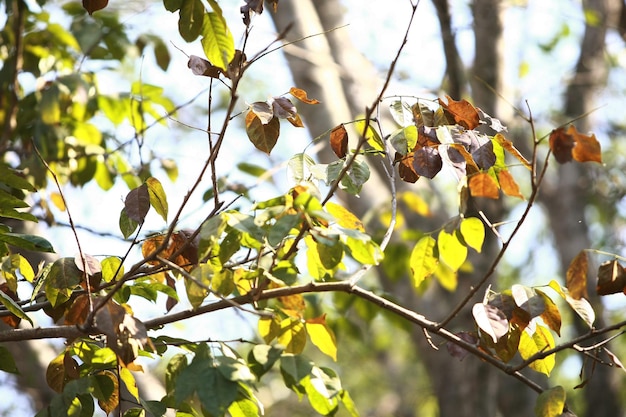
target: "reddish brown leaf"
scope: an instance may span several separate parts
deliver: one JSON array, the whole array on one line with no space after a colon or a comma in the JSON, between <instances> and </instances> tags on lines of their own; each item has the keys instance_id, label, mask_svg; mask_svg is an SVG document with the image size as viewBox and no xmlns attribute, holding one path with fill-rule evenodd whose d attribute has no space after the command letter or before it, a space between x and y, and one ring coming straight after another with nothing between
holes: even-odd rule
<instances>
[{"instance_id":1,"label":"reddish brown leaf","mask_svg":"<svg viewBox=\"0 0 626 417\"><path fill-rule=\"evenodd\" d=\"M499 183L502 190L504 194L513 197L517 197L524 200L524 196L521 193L518 185L515 181L513 177L508 170L502 170L497 173Z\"/></svg>"},{"instance_id":2,"label":"reddish brown leaf","mask_svg":"<svg viewBox=\"0 0 626 417\"><path fill-rule=\"evenodd\" d=\"M626 272L617 260L613 260L602 263L598 269L598 273L596 290L599 295L606 295L624 292L626 288Z\"/></svg>"},{"instance_id":3,"label":"reddish brown leaf","mask_svg":"<svg viewBox=\"0 0 626 417\"><path fill-rule=\"evenodd\" d=\"M63 363L65 374L68 378L73 379L77 379L80 377L79 372L79 366L77 362L73 357L69 351L65 351L63 358Z\"/></svg>"},{"instance_id":4,"label":"reddish brown leaf","mask_svg":"<svg viewBox=\"0 0 626 417\"><path fill-rule=\"evenodd\" d=\"M178 304L178 300L176 298L168 296L166 303L166 311L169 312L172 308ZM169 274L167 274L166 277L166 284L171 288L175 290L176 290L175 284L176 282L174 278Z\"/></svg>"},{"instance_id":5,"label":"reddish brown leaf","mask_svg":"<svg viewBox=\"0 0 626 417\"><path fill-rule=\"evenodd\" d=\"M575 127L572 124L569 128L567 133L573 137L575 142L575 145L572 152L573 159L579 162L595 162L602 163L601 148L599 143L594 135L589 136L579 133Z\"/></svg>"},{"instance_id":6,"label":"reddish brown leaf","mask_svg":"<svg viewBox=\"0 0 626 417\"><path fill-rule=\"evenodd\" d=\"M469 185L470 192L473 197L483 197L495 199L499 198L498 186L495 180L487 173L481 172L470 177L468 187Z\"/></svg>"},{"instance_id":7,"label":"reddish brown leaf","mask_svg":"<svg viewBox=\"0 0 626 417\"><path fill-rule=\"evenodd\" d=\"M335 154L338 158L342 158L346 156L348 147L348 134L343 124L341 124L331 130L330 135L330 144L331 148Z\"/></svg>"},{"instance_id":8,"label":"reddish brown leaf","mask_svg":"<svg viewBox=\"0 0 626 417\"><path fill-rule=\"evenodd\" d=\"M258 150L269 154L275 145L279 136L280 128L279 120L276 118L272 118L268 123L264 124L262 122L253 111L249 111L245 118L246 132L250 140Z\"/></svg>"},{"instance_id":9,"label":"reddish brown leaf","mask_svg":"<svg viewBox=\"0 0 626 417\"><path fill-rule=\"evenodd\" d=\"M580 300L582 297L588 299L587 286L587 280L588 260L586 251L582 250L571 262L566 273L566 286L571 297L576 300Z\"/></svg>"},{"instance_id":10,"label":"reddish brown leaf","mask_svg":"<svg viewBox=\"0 0 626 417\"><path fill-rule=\"evenodd\" d=\"M477 127L480 122L479 114L475 107L466 100L454 101L451 97L446 95L447 101L447 105L443 100L439 99L439 103L448 114L451 115L454 122L462 126L466 129L471 130Z\"/></svg>"},{"instance_id":11,"label":"reddish brown leaf","mask_svg":"<svg viewBox=\"0 0 626 417\"><path fill-rule=\"evenodd\" d=\"M320 102L316 99L309 99L307 95L306 91L303 90L295 87L290 88L290 92L294 97L303 102L307 104L319 104Z\"/></svg>"},{"instance_id":12,"label":"reddish brown leaf","mask_svg":"<svg viewBox=\"0 0 626 417\"><path fill-rule=\"evenodd\" d=\"M403 157L399 154L396 154L396 159L399 162L398 167L398 171L401 179L406 182L411 183L415 183L419 179L419 175L415 171L413 167L413 152L410 152L409 154Z\"/></svg>"},{"instance_id":13,"label":"reddish brown leaf","mask_svg":"<svg viewBox=\"0 0 626 417\"><path fill-rule=\"evenodd\" d=\"M129 219L133 220L137 223L143 223L144 219L148 212L150 207L150 200L148 186L145 183L130 191L126 197L124 209Z\"/></svg>"},{"instance_id":14,"label":"reddish brown leaf","mask_svg":"<svg viewBox=\"0 0 626 417\"><path fill-rule=\"evenodd\" d=\"M84 0L82 1L83 7L91 16L95 11L96 11L100 10L106 7L108 3L108 0Z\"/></svg>"},{"instance_id":15,"label":"reddish brown leaf","mask_svg":"<svg viewBox=\"0 0 626 417\"><path fill-rule=\"evenodd\" d=\"M560 163L564 163L568 162L572 160L572 149L574 148L575 144L574 138L566 132L564 128L560 127L552 131L549 138L549 145L551 150L554 155L556 160Z\"/></svg>"}]
</instances>

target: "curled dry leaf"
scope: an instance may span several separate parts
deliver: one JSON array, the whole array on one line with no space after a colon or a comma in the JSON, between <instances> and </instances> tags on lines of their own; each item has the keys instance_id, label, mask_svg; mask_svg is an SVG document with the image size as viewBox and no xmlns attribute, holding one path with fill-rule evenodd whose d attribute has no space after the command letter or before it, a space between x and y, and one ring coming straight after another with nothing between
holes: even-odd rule
<instances>
[{"instance_id":1,"label":"curled dry leaf","mask_svg":"<svg viewBox=\"0 0 626 417\"><path fill-rule=\"evenodd\" d=\"M589 136L581 134L572 124L567 130L563 126L552 131L549 138L549 146L558 163L565 163L574 160L581 162L602 162L600 145L596 138L593 134Z\"/></svg>"},{"instance_id":2,"label":"curled dry leaf","mask_svg":"<svg viewBox=\"0 0 626 417\"><path fill-rule=\"evenodd\" d=\"M498 339L507 334L509 330L509 323L504 313L498 308L488 304L478 303L472 307L472 314L477 325L483 332L491 337L494 343L497 343Z\"/></svg>"},{"instance_id":3,"label":"curled dry leaf","mask_svg":"<svg viewBox=\"0 0 626 417\"><path fill-rule=\"evenodd\" d=\"M588 299L587 286L587 277L588 263L587 252L583 250L572 260L566 273L566 286L571 297L577 300L584 298Z\"/></svg>"},{"instance_id":4,"label":"curled dry leaf","mask_svg":"<svg viewBox=\"0 0 626 417\"><path fill-rule=\"evenodd\" d=\"M320 102L316 99L312 99L308 98L306 91L303 90L295 87L290 88L290 94L291 94L296 98L302 102L308 104L319 104Z\"/></svg>"},{"instance_id":5,"label":"curled dry leaf","mask_svg":"<svg viewBox=\"0 0 626 417\"><path fill-rule=\"evenodd\" d=\"M480 121L479 115L477 109L466 100L455 101L451 97L446 95L447 103L440 99L439 98L439 103L444 110L452 119L455 123L469 130L473 130L479 125Z\"/></svg>"},{"instance_id":6,"label":"curled dry leaf","mask_svg":"<svg viewBox=\"0 0 626 417\"><path fill-rule=\"evenodd\" d=\"M213 78L218 78L222 72L220 68L213 65L207 60L195 55L189 56L188 65L194 75L207 76Z\"/></svg>"}]
</instances>

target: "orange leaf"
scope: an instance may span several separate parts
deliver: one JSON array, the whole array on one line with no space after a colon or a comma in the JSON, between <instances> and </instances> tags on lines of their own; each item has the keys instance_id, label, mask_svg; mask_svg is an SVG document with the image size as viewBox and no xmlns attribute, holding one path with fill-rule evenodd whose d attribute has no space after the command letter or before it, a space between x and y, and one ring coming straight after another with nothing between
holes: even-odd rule
<instances>
[{"instance_id":1,"label":"orange leaf","mask_svg":"<svg viewBox=\"0 0 626 417\"><path fill-rule=\"evenodd\" d=\"M319 104L320 102L316 99L308 99L306 91L303 90L295 87L290 88L290 92L294 97L303 102L307 104Z\"/></svg>"},{"instance_id":2,"label":"orange leaf","mask_svg":"<svg viewBox=\"0 0 626 417\"><path fill-rule=\"evenodd\" d=\"M338 158L342 158L346 156L348 147L348 134L343 124L340 125L332 129L330 133L330 142L331 148Z\"/></svg>"},{"instance_id":3,"label":"orange leaf","mask_svg":"<svg viewBox=\"0 0 626 417\"><path fill-rule=\"evenodd\" d=\"M588 136L581 134L572 124L569 128L567 133L573 137L575 142L575 145L572 151L573 159L579 162L595 162L602 163L601 148L599 143L594 135Z\"/></svg>"},{"instance_id":4,"label":"orange leaf","mask_svg":"<svg viewBox=\"0 0 626 417\"><path fill-rule=\"evenodd\" d=\"M469 130L476 128L480 122L479 114L475 107L466 100L454 101L450 96L446 95L448 103L444 103L443 100L439 99L439 103L447 113L451 115L454 121L458 124Z\"/></svg>"},{"instance_id":5,"label":"orange leaf","mask_svg":"<svg viewBox=\"0 0 626 417\"><path fill-rule=\"evenodd\" d=\"M279 136L280 128L279 119L272 117L267 123L263 123L254 111L249 111L246 116L245 120L246 132L250 140L257 149L268 154L269 154L275 145Z\"/></svg>"},{"instance_id":6,"label":"orange leaf","mask_svg":"<svg viewBox=\"0 0 626 417\"><path fill-rule=\"evenodd\" d=\"M473 197L483 197L495 199L499 199L498 186L495 180L488 174L483 172L474 175L470 177L469 182L469 186L470 192Z\"/></svg>"},{"instance_id":7,"label":"orange leaf","mask_svg":"<svg viewBox=\"0 0 626 417\"><path fill-rule=\"evenodd\" d=\"M588 298L587 287L587 276L588 264L587 253L583 250L572 260L568 268L566 276L566 286L569 292L570 296L576 300L580 300L582 298Z\"/></svg>"},{"instance_id":8,"label":"orange leaf","mask_svg":"<svg viewBox=\"0 0 626 417\"><path fill-rule=\"evenodd\" d=\"M70 307L65 315L64 324L67 325L78 325L83 324L86 318L89 313L89 300L87 294L82 294L76 298Z\"/></svg>"},{"instance_id":9,"label":"orange leaf","mask_svg":"<svg viewBox=\"0 0 626 417\"><path fill-rule=\"evenodd\" d=\"M508 170L499 171L497 175L500 186L504 194L513 197L517 197L523 199L524 197L520 192L518 184L515 181L513 177Z\"/></svg>"},{"instance_id":10,"label":"orange leaf","mask_svg":"<svg viewBox=\"0 0 626 417\"><path fill-rule=\"evenodd\" d=\"M163 258L171 260L172 262L188 271L190 271L198 262L198 257L197 253L198 249L196 241L188 242L189 234L184 231L172 233L168 244L158 255ZM142 254L145 258L150 255L158 249L163 243L165 236L159 235L147 239L142 246ZM175 259L170 259L174 253L182 249L181 253L176 256ZM150 261L151 264L156 265L160 261Z\"/></svg>"},{"instance_id":11,"label":"orange leaf","mask_svg":"<svg viewBox=\"0 0 626 417\"><path fill-rule=\"evenodd\" d=\"M282 310L288 315L294 317L302 318L306 307L304 297L300 294L293 295L287 296L277 298L284 308Z\"/></svg>"},{"instance_id":12,"label":"orange leaf","mask_svg":"<svg viewBox=\"0 0 626 417\"><path fill-rule=\"evenodd\" d=\"M294 127L304 127L304 125L299 115L299 114L296 113L295 116L291 117L288 117L286 120L290 122Z\"/></svg>"},{"instance_id":13,"label":"orange leaf","mask_svg":"<svg viewBox=\"0 0 626 417\"><path fill-rule=\"evenodd\" d=\"M499 133L494 136L494 140L499 144L508 152L521 162L527 169L531 170L532 167L529 161L514 147L513 143L505 138L502 134Z\"/></svg>"}]
</instances>

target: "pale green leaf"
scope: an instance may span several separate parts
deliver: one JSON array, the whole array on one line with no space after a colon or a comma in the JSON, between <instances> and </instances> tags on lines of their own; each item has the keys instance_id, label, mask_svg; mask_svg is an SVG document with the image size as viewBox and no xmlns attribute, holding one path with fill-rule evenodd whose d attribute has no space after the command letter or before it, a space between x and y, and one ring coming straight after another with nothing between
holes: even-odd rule
<instances>
[{"instance_id":1,"label":"pale green leaf","mask_svg":"<svg viewBox=\"0 0 626 417\"><path fill-rule=\"evenodd\" d=\"M235 55L235 49L233 36L229 29L223 16L219 13L215 11L205 16L202 32L203 37L201 41L207 59L214 65L226 72L230 63Z\"/></svg>"},{"instance_id":2,"label":"pale green leaf","mask_svg":"<svg viewBox=\"0 0 626 417\"><path fill-rule=\"evenodd\" d=\"M147 189L148 188L150 204L161 217L167 222L168 206L167 197L160 181L153 177L151 177L146 180Z\"/></svg>"},{"instance_id":3,"label":"pale green leaf","mask_svg":"<svg viewBox=\"0 0 626 417\"><path fill-rule=\"evenodd\" d=\"M10 312L14 315L21 319L27 320L32 326L33 323L29 316L23 311L19 305L4 292L0 290L0 303Z\"/></svg>"},{"instance_id":4,"label":"pale green leaf","mask_svg":"<svg viewBox=\"0 0 626 417\"><path fill-rule=\"evenodd\" d=\"M555 348L555 343L554 338L547 327L537 324L535 327L535 331L530 335L531 329L527 328L521 333L519 345L519 352L522 358L525 360L538 353ZM533 369L548 376L549 376L555 365L555 354L552 354L544 358L534 361L529 366Z\"/></svg>"},{"instance_id":5,"label":"pale green leaf","mask_svg":"<svg viewBox=\"0 0 626 417\"><path fill-rule=\"evenodd\" d=\"M546 390L539 395L537 399L534 411L536 417L559 417L563 413L565 404L566 396L565 389L561 386L556 386L547 390Z\"/></svg>"}]
</instances>

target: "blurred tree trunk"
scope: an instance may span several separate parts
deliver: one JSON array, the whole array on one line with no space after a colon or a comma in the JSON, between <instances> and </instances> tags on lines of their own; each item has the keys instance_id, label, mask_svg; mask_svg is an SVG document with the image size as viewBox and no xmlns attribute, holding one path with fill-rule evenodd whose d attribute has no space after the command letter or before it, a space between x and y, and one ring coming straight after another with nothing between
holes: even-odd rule
<instances>
[{"instance_id":1,"label":"blurred tree trunk","mask_svg":"<svg viewBox=\"0 0 626 417\"><path fill-rule=\"evenodd\" d=\"M585 218L585 212L594 192L592 173L596 166L585 164L569 163L558 166L558 177L549 188L544 189L541 200L547 210L563 277L570 263L581 250L591 247L588 225ZM569 120L584 116L575 122L577 129L584 134L591 129L590 114L595 106L595 95L601 88L606 86L608 66L605 45L607 28L618 27L618 17L622 6L620 0L588 0L583 3L586 13L596 13L599 23L587 23L580 47L578 60L573 77L567 88L564 100L564 114ZM584 386L584 395L586 404L585 417L623 415L619 400L616 375L611 367L586 362L584 377L591 380ZM597 317L595 327L600 328L605 325L602 303L595 290L595 274L588 282L589 300L593 306ZM576 327L580 334L587 332L588 328L581 320L577 320Z\"/></svg>"}]
</instances>

